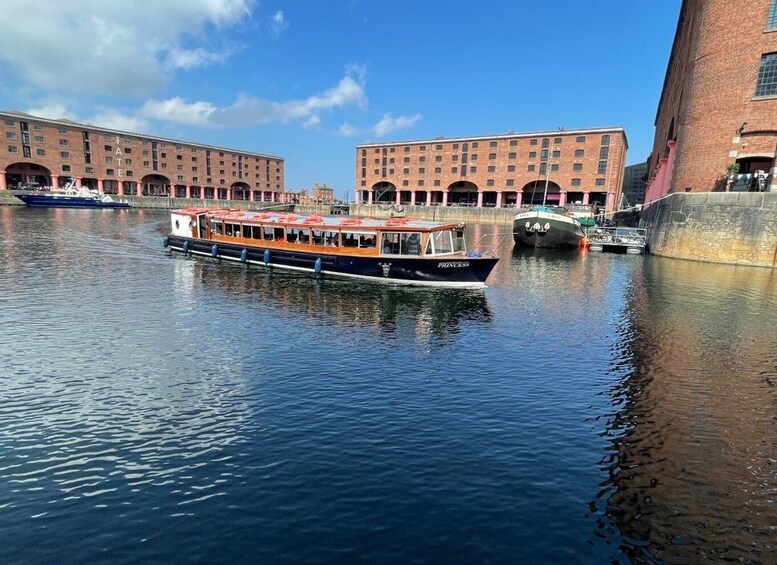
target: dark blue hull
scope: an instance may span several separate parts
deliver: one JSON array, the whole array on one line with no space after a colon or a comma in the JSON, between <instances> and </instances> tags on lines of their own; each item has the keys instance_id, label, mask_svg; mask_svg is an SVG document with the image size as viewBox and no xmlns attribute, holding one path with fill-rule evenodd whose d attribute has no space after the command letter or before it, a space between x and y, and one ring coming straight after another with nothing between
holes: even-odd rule
<instances>
[{"instance_id":1,"label":"dark blue hull","mask_svg":"<svg viewBox=\"0 0 777 565\"><path fill-rule=\"evenodd\" d=\"M499 258L483 257L436 258L393 256L351 256L256 247L252 247L170 235L166 240L173 251L185 252L247 263L327 275L362 278L395 283L459 287L482 287Z\"/></svg>"},{"instance_id":2,"label":"dark blue hull","mask_svg":"<svg viewBox=\"0 0 777 565\"><path fill-rule=\"evenodd\" d=\"M31 207L57 207L80 208L130 208L129 204L125 202L111 201L105 201L90 196L66 195L44 194L16 194L15 196Z\"/></svg>"}]
</instances>

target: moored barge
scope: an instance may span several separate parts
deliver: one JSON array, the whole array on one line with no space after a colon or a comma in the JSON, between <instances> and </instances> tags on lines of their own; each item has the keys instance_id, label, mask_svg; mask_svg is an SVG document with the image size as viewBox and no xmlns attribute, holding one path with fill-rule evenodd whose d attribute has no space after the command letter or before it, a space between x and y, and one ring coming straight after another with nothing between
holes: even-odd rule
<instances>
[{"instance_id":1,"label":"moored barge","mask_svg":"<svg viewBox=\"0 0 777 565\"><path fill-rule=\"evenodd\" d=\"M308 272L317 274L377 280L393 283L455 287L483 287L498 259L493 252L467 251L464 239L464 225L397 218L381 219L338 216L300 215L280 212L188 208L171 211L171 232L165 239L165 246L175 251L270 267Z\"/></svg>"}]
</instances>

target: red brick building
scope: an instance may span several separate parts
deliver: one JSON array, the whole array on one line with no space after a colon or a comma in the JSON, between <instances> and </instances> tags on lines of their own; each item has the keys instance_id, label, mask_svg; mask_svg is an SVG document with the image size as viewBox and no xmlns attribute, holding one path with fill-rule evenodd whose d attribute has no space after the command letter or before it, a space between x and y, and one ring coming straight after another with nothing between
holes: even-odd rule
<instances>
[{"instance_id":1,"label":"red brick building","mask_svg":"<svg viewBox=\"0 0 777 565\"><path fill-rule=\"evenodd\" d=\"M284 189L284 160L279 157L106 129L65 120L51 120L17 112L0 112L3 144L0 148L0 190L11 188L61 187L74 178L77 186L86 186L106 194L282 202Z\"/></svg>"},{"instance_id":2,"label":"red brick building","mask_svg":"<svg viewBox=\"0 0 777 565\"><path fill-rule=\"evenodd\" d=\"M501 207L511 207L544 202L563 205L576 202L601 205L611 211L619 202L628 143L623 128L614 127L529 133L510 133L502 135L459 138L443 138L415 141L364 144L356 147L356 199L362 203L386 202L409 205L453 205Z\"/></svg>"},{"instance_id":3,"label":"red brick building","mask_svg":"<svg viewBox=\"0 0 777 565\"><path fill-rule=\"evenodd\" d=\"M314 204L332 204L334 201L334 190L325 184L322 186L315 182L312 191L312 195L308 196L308 189L302 189L294 191L290 190L286 190L284 197L284 203L309 205Z\"/></svg>"},{"instance_id":4,"label":"red brick building","mask_svg":"<svg viewBox=\"0 0 777 565\"><path fill-rule=\"evenodd\" d=\"M655 122L656 129L653 149L648 162L649 182L645 202L650 202L670 192L757 189L756 178L763 177L765 189L777 190L775 154L777 150L777 0L683 0ZM732 177L734 184L727 183L727 173L736 165L740 174Z\"/></svg>"}]
</instances>

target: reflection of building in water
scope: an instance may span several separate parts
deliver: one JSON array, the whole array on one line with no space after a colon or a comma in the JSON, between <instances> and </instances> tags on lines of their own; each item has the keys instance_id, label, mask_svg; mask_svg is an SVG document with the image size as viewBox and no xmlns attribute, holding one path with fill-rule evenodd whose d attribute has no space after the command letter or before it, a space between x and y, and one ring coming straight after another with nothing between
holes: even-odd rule
<instances>
[{"instance_id":1,"label":"reflection of building in water","mask_svg":"<svg viewBox=\"0 0 777 565\"><path fill-rule=\"evenodd\" d=\"M636 561L694 562L708 557L757 562L775 554L773 498L777 488L777 421L774 414L777 401L777 337L764 329L777 326L777 275L769 270L651 259L640 276L636 276L624 325L618 329L624 345L611 370L624 375L612 390L612 404L619 409L608 425L611 448L603 463L611 480L602 492L608 516L626 541L623 550Z\"/></svg>"},{"instance_id":2,"label":"reflection of building in water","mask_svg":"<svg viewBox=\"0 0 777 565\"><path fill-rule=\"evenodd\" d=\"M416 287L401 287L377 283L335 279L318 280L311 277L255 268L242 268L236 265L219 265L204 261L180 258L181 261L192 261L193 275L201 284L242 299L246 299L292 312L314 320L325 316L328 324L334 320L337 325L345 327L373 327L383 331L393 332L400 324L414 324L416 336L444 337L449 338L458 332L462 323L481 323L490 321L491 314L483 291L470 289L432 289Z\"/></svg>"}]
</instances>

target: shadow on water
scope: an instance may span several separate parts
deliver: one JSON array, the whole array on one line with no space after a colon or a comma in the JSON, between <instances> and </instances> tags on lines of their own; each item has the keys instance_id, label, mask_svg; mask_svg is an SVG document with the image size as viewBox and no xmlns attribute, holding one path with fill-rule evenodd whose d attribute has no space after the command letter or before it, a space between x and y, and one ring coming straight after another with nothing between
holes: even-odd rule
<instances>
[{"instance_id":1,"label":"shadow on water","mask_svg":"<svg viewBox=\"0 0 777 565\"><path fill-rule=\"evenodd\" d=\"M492 314L483 290L463 289L435 289L423 287L398 286L336 278L317 278L307 274L299 274L257 267L215 262L207 259L173 256L173 260L182 261L191 265L193 279L210 291L226 294L232 299L261 304L267 307L305 317L311 320L322 320L324 324L357 327L371 326L392 334L400 324L415 326L416 333L430 334L437 337L447 337L460 331L462 324L481 324L491 322Z\"/></svg>"},{"instance_id":2,"label":"shadow on water","mask_svg":"<svg viewBox=\"0 0 777 565\"><path fill-rule=\"evenodd\" d=\"M775 540L774 502L777 486L777 336L768 329L777 326L777 274L768 269L702 264L650 257L650 264L635 274L619 331L622 349L609 370L621 376L609 393L614 410L603 435L610 443L601 464L608 478L590 509L600 512L598 537L611 537L613 526L621 532L621 551L635 562L693 562L706 559L772 563L777 552Z\"/></svg>"}]
</instances>

